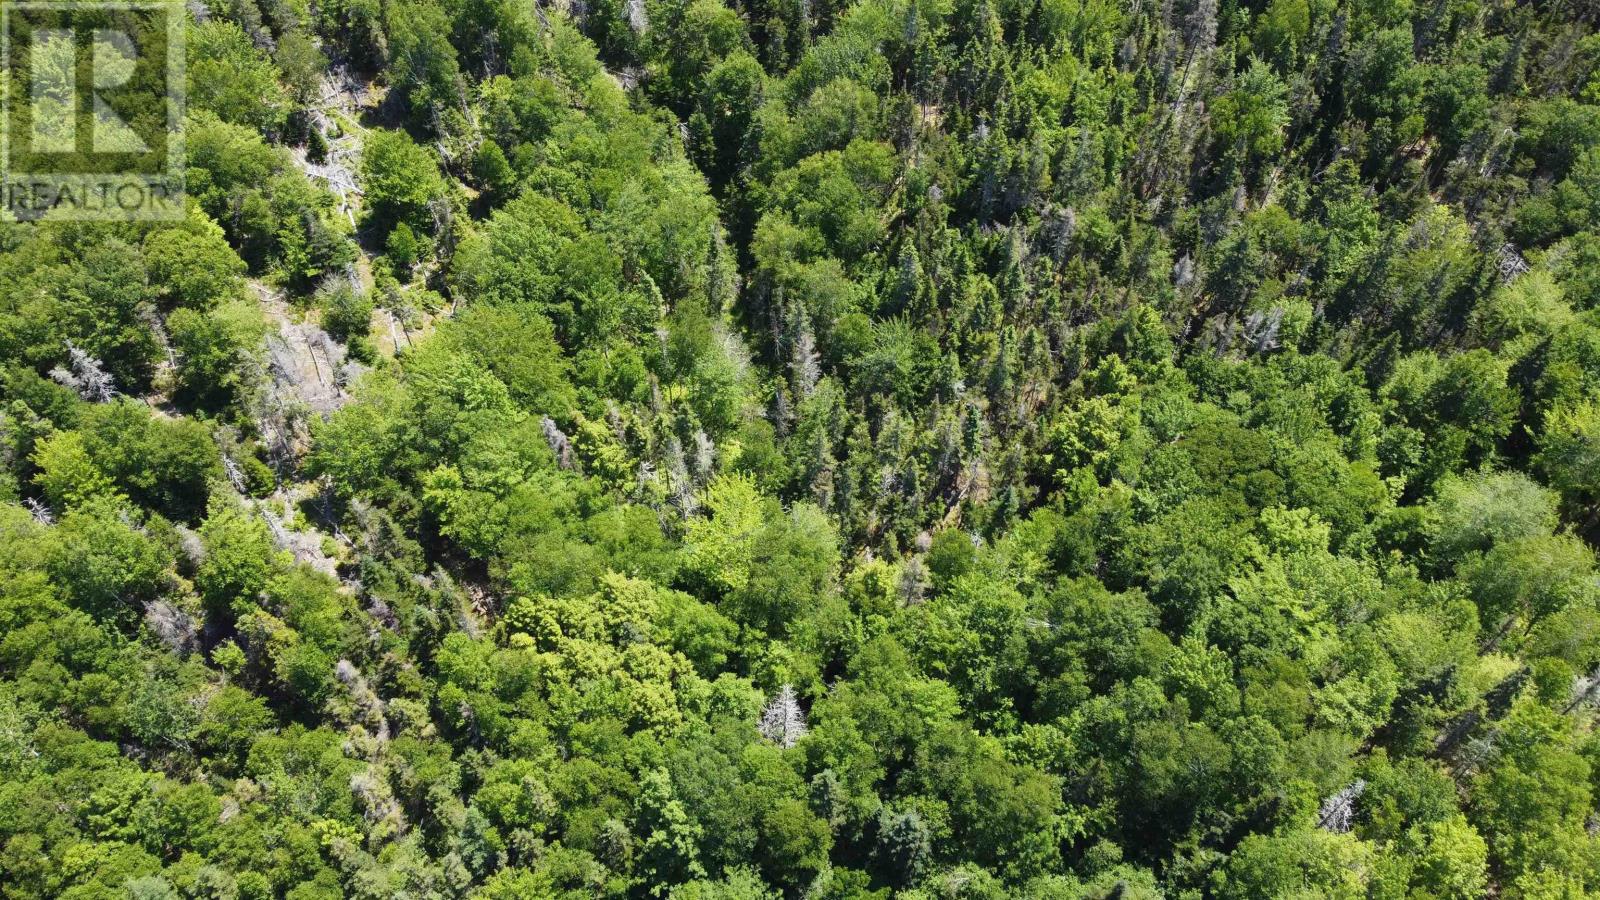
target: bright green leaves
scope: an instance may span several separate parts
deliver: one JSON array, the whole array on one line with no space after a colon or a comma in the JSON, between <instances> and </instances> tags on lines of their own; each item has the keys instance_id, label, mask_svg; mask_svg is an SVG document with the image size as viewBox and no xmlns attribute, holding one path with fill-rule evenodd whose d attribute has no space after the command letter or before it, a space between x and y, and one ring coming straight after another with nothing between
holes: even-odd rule
<instances>
[{"instance_id":1,"label":"bright green leaves","mask_svg":"<svg viewBox=\"0 0 1600 900\"><path fill-rule=\"evenodd\" d=\"M267 327L259 308L253 303L233 299L202 313L187 309L176 310L169 318L167 324L172 344L180 355L176 399L188 406L208 411L241 410L253 394L262 371L261 357Z\"/></svg>"},{"instance_id":2,"label":"bright green leaves","mask_svg":"<svg viewBox=\"0 0 1600 900\"><path fill-rule=\"evenodd\" d=\"M725 592L739 591L749 583L751 563L766 513L771 512L774 501L761 496L750 479L734 476L720 479L708 487L701 499L708 515L690 522L687 537L687 566L715 589Z\"/></svg>"},{"instance_id":3,"label":"bright green leaves","mask_svg":"<svg viewBox=\"0 0 1600 900\"><path fill-rule=\"evenodd\" d=\"M48 549L47 570L73 605L98 619L126 626L142 616L142 603L158 598L166 586L171 559L167 551L127 518L115 499L98 495L63 515Z\"/></svg>"},{"instance_id":4,"label":"bright green leaves","mask_svg":"<svg viewBox=\"0 0 1600 900\"><path fill-rule=\"evenodd\" d=\"M748 478L726 475L708 487L703 499L709 516L692 521L686 539L685 567L712 591L722 596L735 620L774 637L833 591L838 552L832 526L814 506L799 503L785 514L775 500L761 496Z\"/></svg>"},{"instance_id":5,"label":"bright green leaves","mask_svg":"<svg viewBox=\"0 0 1600 900\"><path fill-rule=\"evenodd\" d=\"M288 100L277 79L277 72L268 56L256 47L238 25L224 20L211 20L195 26L190 33L186 50L190 63L186 69L189 82L188 102L198 109L208 110L225 122L249 127L257 131L275 131L282 128L288 112Z\"/></svg>"},{"instance_id":6,"label":"bright green leaves","mask_svg":"<svg viewBox=\"0 0 1600 900\"><path fill-rule=\"evenodd\" d=\"M431 232L434 228L430 204L445 197L446 190L433 154L415 143L402 131L373 130L365 137L361 162L361 176L368 213L380 228L389 228L402 221L415 230Z\"/></svg>"},{"instance_id":7,"label":"bright green leaves","mask_svg":"<svg viewBox=\"0 0 1600 900\"><path fill-rule=\"evenodd\" d=\"M1267 65L1256 62L1240 77L1237 87L1218 99L1212 112L1219 144L1235 164L1248 171L1275 155L1283 148L1288 119L1287 91Z\"/></svg>"}]
</instances>

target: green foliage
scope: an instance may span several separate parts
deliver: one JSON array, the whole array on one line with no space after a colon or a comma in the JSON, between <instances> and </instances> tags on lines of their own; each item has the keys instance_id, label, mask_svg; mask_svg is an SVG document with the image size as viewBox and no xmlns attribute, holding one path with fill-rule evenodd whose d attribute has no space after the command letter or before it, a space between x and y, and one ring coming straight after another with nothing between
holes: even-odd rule
<instances>
[{"instance_id":1,"label":"green foliage","mask_svg":"<svg viewBox=\"0 0 1600 900\"><path fill-rule=\"evenodd\" d=\"M374 356L374 350L369 337L374 306L371 296L365 293L357 293L348 282L342 279L318 292L317 299L323 313L322 324L329 334L346 345L349 352L356 359L371 362Z\"/></svg>"},{"instance_id":2,"label":"green foliage","mask_svg":"<svg viewBox=\"0 0 1600 900\"><path fill-rule=\"evenodd\" d=\"M68 601L94 617L125 625L136 620L143 602L156 599L161 593L170 562L162 548L136 525L124 520L124 511L113 498L95 497L62 517L56 539L47 548L46 564L52 580L59 583Z\"/></svg>"},{"instance_id":3,"label":"green foliage","mask_svg":"<svg viewBox=\"0 0 1600 900\"><path fill-rule=\"evenodd\" d=\"M176 221L0 225L0 893L21 898L731 898L1580 897L1600 892L1594 817L1600 695L1600 406L1600 81L1600 39L1584 4L1295 0L1253 2L604 0L583 4L213 0L188 6L187 213Z\"/></svg>"},{"instance_id":4,"label":"green foliage","mask_svg":"<svg viewBox=\"0 0 1600 900\"><path fill-rule=\"evenodd\" d=\"M431 231L430 203L444 198L445 186L439 175L435 158L403 132L378 130L369 133L363 146L361 172L368 212L382 228L404 223L409 229Z\"/></svg>"},{"instance_id":5,"label":"green foliage","mask_svg":"<svg viewBox=\"0 0 1600 900\"><path fill-rule=\"evenodd\" d=\"M248 608L265 588L275 569L275 551L265 524L228 500L220 498L214 500L199 531L205 553L195 572L195 585L206 605L228 619L238 608Z\"/></svg>"},{"instance_id":6,"label":"green foliage","mask_svg":"<svg viewBox=\"0 0 1600 900\"><path fill-rule=\"evenodd\" d=\"M271 145L249 129L203 111L188 120L185 135L187 174L186 190L212 219L221 224L230 244L254 271L276 266L299 288L352 260L353 251L333 210L333 197L315 188L301 172L292 168L285 150Z\"/></svg>"},{"instance_id":7,"label":"green foliage","mask_svg":"<svg viewBox=\"0 0 1600 900\"><path fill-rule=\"evenodd\" d=\"M88 455L131 500L177 521L192 522L200 517L213 487L224 475L219 452L206 426L199 421L185 418L174 419L155 415L145 406L129 399L86 408L81 428Z\"/></svg>"},{"instance_id":8,"label":"green foliage","mask_svg":"<svg viewBox=\"0 0 1600 900\"><path fill-rule=\"evenodd\" d=\"M187 309L176 310L168 319L167 325L173 346L180 355L176 399L185 404L212 411L240 405L249 399L261 368L260 349L267 329L259 309L251 303L230 301L203 313Z\"/></svg>"},{"instance_id":9,"label":"green foliage","mask_svg":"<svg viewBox=\"0 0 1600 900\"><path fill-rule=\"evenodd\" d=\"M214 20L199 24L190 30L186 50L193 63L186 68L189 82L188 101L197 108L213 112L221 121L269 132L282 128L288 111L288 100L277 79L277 73L270 58L253 44L250 37L234 22Z\"/></svg>"}]
</instances>

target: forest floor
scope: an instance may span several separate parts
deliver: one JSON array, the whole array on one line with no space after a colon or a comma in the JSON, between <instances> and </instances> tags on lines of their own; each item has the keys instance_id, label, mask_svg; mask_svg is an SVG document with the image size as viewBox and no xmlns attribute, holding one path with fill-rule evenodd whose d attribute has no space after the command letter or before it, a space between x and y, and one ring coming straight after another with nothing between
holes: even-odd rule
<instances>
[{"instance_id":1,"label":"forest floor","mask_svg":"<svg viewBox=\"0 0 1600 900\"><path fill-rule=\"evenodd\" d=\"M335 527L324 485L306 478L299 464L310 448L312 419L326 419L351 400L350 388L368 368L348 355L347 348L321 326L321 312L315 305L295 303L284 291L261 279L249 280L266 322L264 387L266 398L257 423L280 480L275 490L263 498L250 498L239 478L234 481L244 499L267 524L277 546L299 561L340 580L347 590L360 593L360 582L340 575L339 568L355 545ZM379 120L385 92L355 76L344 66L334 65L324 77L320 99L311 105L312 125L322 133L328 148L321 161L312 161L304 146L290 149L293 164L337 197L337 210L357 235L358 255L342 274L359 295L376 291L373 273L374 249L361 237L362 192L358 175L368 124ZM379 355L391 359L419 342L449 310L431 312L411 307L404 302L416 286L408 284L387 298L387 305L374 304L369 333Z\"/></svg>"},{"instance_id":2,"label":"forest floor","mask_svg":"<svg viewBox=\"0 0 1600 900\"><path fill-rule=\"evenodd\" d=\"M277 546L299 561L336 578L342 550L351 546L347 537L320 527L330 516L313 514L329 503L321 484L305 479L298 464L310 447L312 418L325 419L351 400L349 388L365 369L321 326L319 310L293 304L283 291L259 279L249 281L267 323L265 384L267 413L257 421L281 479L275 491L263 498L246 500L266 522ZM304 147L291 149L291 159L308 177L324 185L338 200L338 209L353 230L358 228L361 194L357 173L366 130L361 123L364 110L372 109L382 97L342 67L333 67L324 78L321 100L312 107L313 124L327 140L328 150L321 162L311 161ZM344 274L358 294L374 290L370 255L364 248ZM393 325L391 312L377 310L372 324L377 335ZM359 582L342 580L347 588L359 592ZM393 343L379 347L392 356Z\"/></svg>"}]
</instances>

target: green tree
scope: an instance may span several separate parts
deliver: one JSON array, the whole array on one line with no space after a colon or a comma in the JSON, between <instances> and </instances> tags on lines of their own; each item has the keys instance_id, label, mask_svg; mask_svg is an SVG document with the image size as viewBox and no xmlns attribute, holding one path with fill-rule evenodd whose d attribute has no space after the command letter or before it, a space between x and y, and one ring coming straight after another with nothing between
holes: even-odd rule
<instances>
[{"instance_id":1,"label":"green tree","mask_svg":"<svg viewBox=\"0 0 1600 900\"><path fill-rule=\"evenodd\" d=\"M167 325L173 345L180 355L176 397L183 403L210 411L219 411L242 404L250 398L262 374L261 347L266 334L266 325L258 308L254 304L232 301L202 313L189 309L176 310L168 319Z\"/></svg>"},{"instance_id":2,"label":"green tree","mask_svg":"<svg viewBox=\"0 0 1600 900\"><path fill-rule=\"evenodd\" d=\"M361 161L361 175L367 213L378 227L388 229L401 222L416 230L430 232L433 225L429 204L445 198L445 186L433 156L402 131L374 130L365 137Z\"/></svg>"},{"instance_id":3,"label":"green tree","mask_svg":"<svg viewBox=\"0 0 1600 900\"><path fill-rule=\"evenodd\" d=\"M214 18L193 27L188 37L188 101L196 107L215 113L222 121L272 133L283 127L288 111L288 99L277 79L277 71L268 57L254 46L249 38L237 24Z\"/></svg>"}]
</instances>

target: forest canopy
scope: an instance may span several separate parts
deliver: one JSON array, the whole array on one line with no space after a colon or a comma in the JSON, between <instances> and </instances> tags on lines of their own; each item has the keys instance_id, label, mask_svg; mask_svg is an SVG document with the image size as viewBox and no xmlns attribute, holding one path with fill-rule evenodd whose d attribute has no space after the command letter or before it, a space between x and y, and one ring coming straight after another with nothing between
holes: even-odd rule
<instances>
[{"instance_id":1,"label":"forest canopy","mask_svg":"<svg viewBox=\"0 0 1600 900\"><path fill-rule=\"evenodd\" d=\"M79 900L633 900L865 900L1600 897L1600 8L1589 0L189 0L185 217L172 222L0 222L0 898Z\"/></svg>"}]
</instances>

